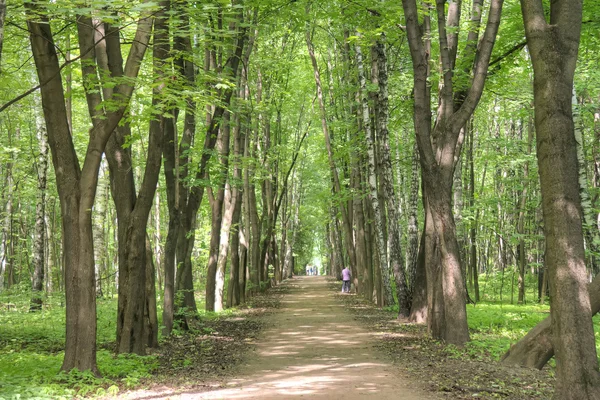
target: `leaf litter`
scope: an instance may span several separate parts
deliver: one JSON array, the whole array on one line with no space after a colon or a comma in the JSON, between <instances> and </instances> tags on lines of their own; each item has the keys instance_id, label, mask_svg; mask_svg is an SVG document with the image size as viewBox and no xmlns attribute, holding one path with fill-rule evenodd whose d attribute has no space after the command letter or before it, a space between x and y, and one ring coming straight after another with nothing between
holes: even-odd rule
<instances>
[{"instance_id":1,"label":"leaf litter","mask_svg":"<svg viewBox=\"0 0 600 400\"><path fill-rule=\"evenodd\" d=\"M541 371L534 369L506 366L500 363L489 354L481 353L475 355L464 349L445 345L428 337L425 326L399 321L396 317L396 312L379 308L356 295L343 295L338 293L336 297L352 312L354 319L373 332L377 340L376 347L416 382L420 382L423 387L443 398L460 399L500 399L521 400L548 399L552 397L555 380L551 367L546 367ZM332 282L331 289L339 292L339 282Z\"/></svg>"}]
</instances>

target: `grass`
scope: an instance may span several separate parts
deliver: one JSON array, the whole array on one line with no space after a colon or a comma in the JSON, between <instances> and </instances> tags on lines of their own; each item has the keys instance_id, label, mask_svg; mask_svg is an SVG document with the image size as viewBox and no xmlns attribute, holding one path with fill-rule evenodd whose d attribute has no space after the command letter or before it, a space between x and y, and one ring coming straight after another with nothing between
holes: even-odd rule
<instances>
[{"instance_id":1,"label":"grass","mask_svg":"<svg viewBox=\"0 0 600 400\"><path fill-rule=\"evenodd\" d=\"M515 269L507 268L504 275L499 272L491 274L480 274L479 279L480 295L482 300L475 305L467 304L468 323L471 335L471 340L466 346L464 350L455 350L456 355L481 360L488 359L499 360L510 347L514 343L521 339L534 326L550 315L549 304L538 304L537 276L530 274L526 274L525 304L516 304L518 293L516 279L517 275ZM600 313L593 318L596 341L596 350L600 360ZM398 307L394 306L389 308L397 313ZM471 297L473 297L473 290L469 290ZM551 360L551 365L555 362Z\"/></svg>"},{"instance_id":2,"label":"grass","mask_svg":"<svg viewBox=\"0 0 600 400\"><path fill-rule=\"evenodd\" d=\"M469 355L476 358L486 355L499 360L510 346L521 338L533 327L549 315L549 307L545 305L532 304L528 305L516 305L497 303L484 302L476 305L467 305L468 322L472 341L467 344L466 350Z\"/></svg>"},{"instance_id":3,"label":"grass","mask_svg":"<svg viewBox=\"0 0 600 400\"><path fill-rule=\"evenodd\" d=\"M77 396L116 394L122 388L132 388L139 384L142 378L149 377L158 365L156 356L114 355L112 351L115 340L117 299L97 299L97 342L98 346L97 359L102 378L95 378L90 374L75 372L67 374L59 372L64 357L65 321L64 296L59 294L44 298L44 309L39 312L29 312L30 292L17 288L0 293L0 400L25 399L70 399ZM203 305L199 302L199 309L203 309Z\"/></svg>"},{"instance_id":4,"label":"grass","mask_svg":"<svg viewBox=\"0 0 600 400\"><path fill-rule=\"evenodd\" d=\"M532 328L550 314L549 304L538 304L537 276L530 274L526 274L525 304L518 305L510 302L516 303L518 293L515 268L508 268L503 276L500 272L480 275L479 284L482 301L477 304L467 306L468 321L472 341L466 345L466 354L476 358L487 356L499 360L512 344L518 341ZM597 352L600 356L600 318L598 314L593 320L596 337Z\"/></svg>"},{"instance_id":5,"label":"grass","mask_svg":"<svg viewBox=\"0 0 600 400\"><path fill-rule=\"evenodd\" d=\"M100 396L108 394L116 395L121 389L137 387L146 377L150 377L158 367L158 359L154 356L113 355L117 303L116 299L97 299L98 341L98 366L103 377L99 379L85 373L59 373L64 355L65 316L64 296L57 294L44 299L44 307L42 312L28 313L30 292L17 289L0 293L0 400L25 399L68 399L81 396ZM500 275L482 276L480 280L484 302L467 306L468 321L472 339L464 349L457 349L452 353L456 356L479 360L499 360L511 344L519 340L534 326L549 315L549 305L538 305L535 301L536 293L530 288L537 288L536 282L529 278L527 284L528 303L524 305L510 304L510 284L502 284ZM600 315L594 321L598 354L600 354ZM204 319L215 318L215 313L203 314ZM199 300L198 309L203 310L203 305ZM499 301L501 287L503 302ZM190 361L182 358L182 365Z\"/></svg>"},{"instance_id":6,"label":"grass","mask_svg":"<svg viewBox=\"0 0 600 400\"><path fill-rule=\"evenodd\" d=\"M486 355L499 360L512 344L521 339L530 329L550 315L549 305L530 304L526 305L516 305L484 302L474 305L467 305L468 322L472 341L467 344L466 350L469 355L476 357ZM593 320L596 342L596 351L600 358L600 315L596 315Z\"/></svg>"}]
</instances>

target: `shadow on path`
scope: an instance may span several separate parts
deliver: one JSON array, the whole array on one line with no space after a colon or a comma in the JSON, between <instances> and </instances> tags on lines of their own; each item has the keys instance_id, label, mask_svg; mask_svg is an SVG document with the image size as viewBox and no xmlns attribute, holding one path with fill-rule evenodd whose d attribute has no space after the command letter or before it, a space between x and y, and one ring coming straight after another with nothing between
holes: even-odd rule
<instances>
[{"instance_id":1,"label":"shadow on path","mask_svg":"<svg viewBox=\"0 0 600 400\"><path fill-rule=\"evenodd\" d=\"M294 398L327 399L343 399L347 400L367 398L412 400L417 399L432 399L431 394L419 390L374 348L372 334L361 327L335 298L328 285L326 276L301 276L285 282L290 290L281 301L281 308L269 317L268 326L258 343L254 352L249 355L237 378L229 381L223 388L207 392L166 390L132 394L129 399L282 399Z\"/></svg>"}]
</instances>

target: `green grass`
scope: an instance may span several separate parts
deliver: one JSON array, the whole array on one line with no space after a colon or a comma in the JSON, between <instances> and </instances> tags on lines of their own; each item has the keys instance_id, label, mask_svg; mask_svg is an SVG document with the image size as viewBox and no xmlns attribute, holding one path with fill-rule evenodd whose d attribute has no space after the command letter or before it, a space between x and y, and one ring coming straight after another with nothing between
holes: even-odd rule
<instances>
[{"instance_id":1,"label":"green grass","mask_svg":"<svg viewBox=\"0 0 600 400\"><path fill-rule=\"evenodd\" d=\"M476 358L486 355L499 360L512 344L518 341L534 326L550 315L549 306L536 304L522 305L516 305L497 303L480 303L475 306L467 305L468 322L471 333L471 342L466 345L467 354ZM593 319L597 353L600 358L600 315L596 315Z\"/></svg>"},{"instance_id":2,"label":"green grass","mask_svg":"<svg viewBox=\"0 0 600 400\"><path fill-rule=\"evenodd\" d=\"M125 355L113 356L108 350L99 350L97 355L98 359L98 365L103 377L98 379L89 373L82 373L75 371L71 373L58 373L64 356L64 352L52 353L24 350L19 352L0 352L0 375L3 379L0 383L0 399L51 399L72 398L76 396L115 394L119 392L119 387L131 388L138 384L141 378L149 377L153 370L157 367L156 358L151 356L143 357L132 355Z\"/></svg>"},{"instance_id":3,"label":"green grass","mask_svg":"<svg viewBox=\"0 0 600 400\"><path fill-rule=\"evenodd\" d=\"M133 355L124 355L114 356L107 348L114 348L117 299L97 299L97 313L98 367L103 377L99 379L88 373L73 372L69 374L58 373L64 357L65 319L64 296L56 295L44 299L44 308L41 312L28 313L30 293L18 290L4 292L0 296L0 400L17 399L70 399L76 396L115 394L122 388L133 387L139 383L141 378L148 377L157 366L157 358L153 356L142 357Z\"/></svg>"},{"instance_id":4,"label":"green grass","mask_svg":"<svg viewBox=\"0 0 600 400\"><path fill-rule=\"evenodd\" d=\"M518 299L518 273L515 267L508 267L504 273L500 272L495 272L488 274L479 274L479 284L481 301L509 303L516 303ZM528 273L525 276L525 303L538 303L538 276ZM472 298L474 297L474 291L469 287L469 292Z\"/></svg>"},{"instance_id":5,"label":"green grass","mask_svg":"<svg viewBox=\"0 0 600 400\"><path fill-rule=\"evenodd\" d=\"M549 304L538 304L537 276L530 274L526 274L525 304L520 305L516 304L518 298L517 275L513 268L508 268L503 275L498 272L487 275L482 273L479 277L479 282L481 301L475 305L467 304L468 323L471 335L471 340L464 349L455 349L454 353L458 356L481 360L488 359L500 360L504 353L538 323L550 315ZM593 318L597 352L600 359L600 314ZM396 304L388 309L398 312L398 308ZM474 291L469 289L470 297L474 297Z\"/></svg>"},{"instance_id":6,"label":"green grass","mask_svg":"<svg viewBox=\"0 0 600 400\"><path fill-rule=\"evenodd\" d=\"M466 348L467 353L472 357L479 358L485 355L499 360L510 346L521 338L533 327L549 315L549 306L534 304L528 305L516 305L484 302L476 305L467 305L468 322L471 333L471 341Z\"/></svg>"},{"instance_id":7,"label":"green grass","mask_svg":"<svg viewBox=\"0 0 600 400\"><path fill-rule=\"evenodd\" d=\"M75 371L68 374L59 372L64 356L65 330L65 300L63 294L56 294L44 298L44 308L39 312L29 312L30 293L28 288L17 287L0 293L0 400L25 399L69 399L82 396L102 396L108 394L116 394L122 388L132 388L138 385L141 379L149 377L158 366L158 359L154 356L119 355L115 356L110 349L114 348L116 328L117 299L113 298L97 299L97 363L103 378L96 378L90 374ZM205 313L203 299L196 298L199 312L204 319L217 317L215 313ZM160 300L157 305L160 325L162 311Z\"/></svg>"}]
</instances>

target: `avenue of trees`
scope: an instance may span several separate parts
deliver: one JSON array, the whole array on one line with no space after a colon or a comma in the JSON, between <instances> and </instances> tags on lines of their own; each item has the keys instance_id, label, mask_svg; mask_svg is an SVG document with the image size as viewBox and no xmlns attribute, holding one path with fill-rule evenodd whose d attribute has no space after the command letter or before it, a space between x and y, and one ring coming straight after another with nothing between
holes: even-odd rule
<instances>
[{"instance_id":1,"label":"avenue of trees","mask_svg":"<svg viewBox=\"0 0 600 400\"><path fill-rule=\"evenodd\" d=\"M309 0L235 0L224 2L171 0L56 2L0 0L0 291L18 288L31 291L31 311L41 310L47 294L65 293L66 343L63 370L96 370L96 298L117 296L116 352L144 354L176 329L185 331L198 317L198 308L216 312L245 303L248 298L302 272L318 257L324 273L340 279L343 267L352 269L353 291L382 307L397 305L400 319L425 324L431 337L460 347L470 340L466 304L479 301L550 302L551 315L506 352L502 362L540 368L556 356L556 399L600 399L600 376L591 316L600 311L600 161L600 76L595 67L600 59L598 0L520 0L520 4L498 0L313 2ZM501 281L500 297L479 282ZM510 285L510 299L502 296Z\"/></svg>"}]
</instances>

